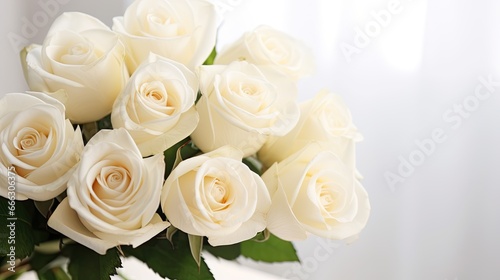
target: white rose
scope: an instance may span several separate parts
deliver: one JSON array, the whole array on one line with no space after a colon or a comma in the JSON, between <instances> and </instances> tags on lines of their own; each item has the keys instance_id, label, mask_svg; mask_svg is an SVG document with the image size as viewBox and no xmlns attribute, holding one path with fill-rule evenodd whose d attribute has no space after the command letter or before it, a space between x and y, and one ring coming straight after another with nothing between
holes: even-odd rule
<instances>
[{"instance_id":1,"label":"white rose","mask_svg":"<svg viewBox=\"0 0 500 280\"><path fill-rule=\"evenodd\" d=\"M116 130L101 130L88 142L83 151L81 161L68 183L67 196L56 209L49 219L48 225L68 237L100 254L105 254L107 249L120 245L130 245L137 247L150 239L168 227L169 223L162 220L156 212L159 204L164 175L165 166L162 154L143 159L132 138L124 128Z\"/></svg>"},{"instance_id":2,"label":"white rose","mask_svg":"<svg viewBox=\"0 0 500 280\"><path fill-rule=\"evenodd\" d=\"M128 74L124 60L125 50L117 35L96 18L80 13L73 12L63 14L56 19L52 25L42 46L34 45L27 48L26 60L24 64L27 83L32 90L46 93L59 100L65 105L67 117L74 123L84 123L99 120L110 113L114 100L123 88L128 78Z\"/></svg>"},{"instance_id":3,"label":"white rose","mask_svg":"<svg viewBox=\"0 0 500 280\"><path fill-rule=\"evenodd\" d=\"M353 123L350 111L338 95L322 90L313 99L303 102L300 106L301 113L299 122L287 135L280 137L272 137L267 141L258 154L259 158L266 167L270 166L275 162L279 162L294 153L302 149L309 143L314 141L319 142L325 142L328 149L332 151L349 165L354 167L354 157L351 156L354 151L355 142L359 141L363 138Z\"/></svg>"},{"instance_id":4,"label":"white rose","mask_svg":"<svg viewBox=\"0 0 500 280\"><path fill-rule=\"evenodd\" d=\"M271 203L268 191L262 179L241 162L242 156L241 152L233 148L226 146L215 151L182 161L170 174L165 183L161 199L161 206L169 221L177 228L189 234L208 237L208 242L214 246L234 244L252 238L266 227L266 215Z\"/></svg>"},{"instance_id":5,"label":"white rose","mask_svg":"<svg viewBox=\"0 0 500 280\"><path fill-rule=\"evenodd\" d=\"M124 90L114 103L111 119L114 128L124 127L130 133L137 145L143 157L155 154L162 153L167 149L191 134L198 123L198 115L194 107L194 103L198 89L198 80L194 73L181 64L170 60L151 55L149 59L136 70Z\"/></svg>"},{"instance_id":6,"label":"white rose","mask_svg":"<svg viewBox=\"0 0 500 280\"><path fill-rule=\"evenodd\" d=\"M233 61L238 60L245 60L251 63L259 65L271 65L275 66L283 72L295 79L301 78L310 74L314 71L314 59L311 51L301 42L293 38L287 34L267 26L258 26L255 30L245 33L241 38L218 53L213 64L228 64Z\"/></svg>"},{"instance_id":7,"label":"white rose","mask_svg":"<svg viewBox=\"0 0 500 280\"><path fill-rule=\"evenodd\" d=\"M284 240L301 240L306 238L309 233L319 236L332 239L344 239L356 236L366 225L370 211L370 206L367 193L355 177L354 169L348 167L330 151L323 151L321 146L313 143L279 163L275 164L263 174L262 178L268 187L272 198L272 205L268 215L268 228L270 232Z\"/></svg>"},{"instance_id":8,"label":"white rose","mask_svg":"<svg viewBox=\"0 0 500 280\"><path fill-rule=\"evenodd\" d=\"M202 151L208 152L228 144L243 151L245 157L255 153L259 150L270 135L282 136L289 132L296 124L299 118L299 109L295 99L297 92L296 85L289 77L278 72L273 68L263 66L259 67L244 61L235 61L228 65L221 65L201 66L199 75L200 81L200 90L202 95L196 106L200 119L199 124L191 136L192 140Z\"/></svg>"},{"instance_id":9,"label":"white rose","mask_svg":"<svg viewBox=\"0 0 500 280\"><path fill-rule=\"evenodd\" d=\"M12 93L4 96L0 101L0 195L4 197L10 197L8 187L8 171L15 171L15 193L16 199L21 200L31 199L39 201L43 201L51 199L63 192L66 188L66 184L80 158L83 147L82 135L79 129L74 130L69 120L65 119L64 106L56 100L42 93L34 93L30 95L23 93Z\"/></svg>"},{"instance_id":10,"label":"white rose","mask_svg":"<svg viewBox=\"0 0 500 280\"><path fill-rule=\"evenodd\" d=\"M135 0L127 9L123 17L114 17L113 30L119 33L127 48L127 64L130 72L134 71L142 61L146 60L150 52L175 60L193 69L203 63L210 54L215 45L218 22L215 6L206 0Z\"/></svg>"}]
</instances>

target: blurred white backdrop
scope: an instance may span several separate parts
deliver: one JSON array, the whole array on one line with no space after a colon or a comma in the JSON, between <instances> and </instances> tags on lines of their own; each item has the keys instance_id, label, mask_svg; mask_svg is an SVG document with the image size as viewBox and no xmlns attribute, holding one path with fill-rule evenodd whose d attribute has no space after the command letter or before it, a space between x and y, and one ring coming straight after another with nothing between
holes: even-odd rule
<instances>
[{"instance_id":1,"label":"blurred white backdrop","mask_svg":"<svg viewBox=\"0 0 500 280\"><path fill-rule=\"evenodd\" d=\"M357 146L358 168L364 176L363 184L370 195L372 211L368 225L357 240L348 246L312 237L307 241L295 243L303 265L270 265L241 260L242 265L290 279L340 279L365 280L428 279L433 280L500 279L500 94L500 2L492 0L465 1L437 0L318 0L310 1L288 0L216 0L225 14L219 34L218 48L231 42L244 32L262 24L270 25L306 42L316 54L317 74L300 82L301 100L307 99L323 88L328 88L342 96L350 108L355 122L366 139ZM18 58L19 49L11 44L9 36L22 33L23 24L41 10L40 0L3 0L0 6L0 62L0 96L8 92L27 90ZM110 25L112 17L123 14L127 0L87 1L57 0L60 4L58 13L65 11L81 11L94 15ZM266 279L246 272L235 274L238 267L212 260L209 264L213 267L217 279L233 279L244 274L251 278ZM26 41L41 43L52 19L42 26Z\"/></svg>"}]
</instances>

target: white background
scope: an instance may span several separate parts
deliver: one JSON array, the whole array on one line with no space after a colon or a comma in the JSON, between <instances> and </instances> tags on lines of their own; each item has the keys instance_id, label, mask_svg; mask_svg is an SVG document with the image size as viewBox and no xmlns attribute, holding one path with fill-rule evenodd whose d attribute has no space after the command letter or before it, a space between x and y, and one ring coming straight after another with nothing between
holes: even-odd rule
<instances>
[{"instance_id":1,"label":"white background","mask_svg":"<svg viewBox=\"0 0 500 280\"><path fill-rule=\"evenodd\" d=\"M457 0L400 0L397 12L381 27L374 22L374 15L387 8L391 0L318 0L314 1L282 0L220 0L228 10L219 34L219 46L223 46L259 24L269 24L306 42L315 51L318 73L300 83L301 99L309 98L322 88L327 88L343 96L352 112L355 123L366 139L357 146L358 167L365 177L363 183L370 196L372 211L369 223L356 242L349 245L325 245L315 237L295 244L303 261L302 266L256 264L245 260L239 260L246 266L293 279L379 279L383 280L416 279L500 279L500 86L493 87L491 95L483 100L474 99L474 91L480 84L479 77L500 81L500 2L492 0L473 1ZM18 51L8 40L8 33L21 34L24 16L29 20L40 8L35 0L3 0L0 5L0 94L27 90L18 59ZM71 0L60 7L60 11L81 11L94 15L110 25L112 16L122 15L124 9L123 0ZM418 142L431 137L435 129L441 130L446 140L418 161ZM251 272L235 273L234 267L213 260L209 263L213 267L217 279L234 279ZM452 110L465 101L470 111L460 117L460 123L442 118L446 114L457 116ZM403 159L407 161L412 154L415 165L411 174L400 174L398 168ZM356 44L357 29L370 29L372 35L364 45ZM389 173L408 176L391 188L384 176ZM51 23L47 23L27 41L40 43ZM359 49L348 60L340 48L348 44Z\"/></svg>"}]
</instances>

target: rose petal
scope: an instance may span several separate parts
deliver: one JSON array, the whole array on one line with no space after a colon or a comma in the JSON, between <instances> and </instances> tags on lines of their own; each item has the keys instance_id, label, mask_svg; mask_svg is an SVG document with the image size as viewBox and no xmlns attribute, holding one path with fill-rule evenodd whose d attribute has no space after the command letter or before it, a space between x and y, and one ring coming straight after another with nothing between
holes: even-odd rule
<instances>
[{"instance_id":1,"label":"rose petal","mask_svg":"<svg viewBox=\"0 0 500 280\"><path fill-rule=\"evenodd\" d=\"M127 64L130 72L135 71L139 64L146 60L150 52L152 52L177 61L192 69L202 64L204 60L208 57L215 44L216 32L219 21L214 5L207 1L195 0L189 2L177 0L167 1L158 0L135 2L126 10L124 17L115 17L113 20L113 30L120 34L124 43L127 47ZM150 12L150 7L160 7L155 12L160 11L179 14L183 17L174 17L179 21L182 19L183 24L177 26L184 31L179 33L174 30L172 25L162 25L161 28L154 24L152 25L147 21L147 17L140 11L144 9ZM154 26L153 28L148 30L148 26Z\"/></svg>"},{"instance_id":2,"label":"rose petal","mask_svg":"<svg viewBox=\"0 0 500 280\"><path fill-rule=\"evenodd\" d=\"M93 250L102 255L106 254L107 249L117 246L120 244L112 239L106 240L100 239L91 232L81 223L77 214L69 205L67 197L59 205L51 216L48 221L48 226L81 244Z\"/></svg>"},{"instance_id":3,"label":"rose petal","mask_svg":"<svg viewBox=\"0 0 500 280\"><path fill-rule=\"evenodd\" d=\"M63 30L72 30L75 32L80 32L93 29L100 29L109 30L109 27L96 18L86 14L78 12L65 12L53 21L52 25L47 34L47 37L50 37L54 34Z\"/></svg>"},{"instance_id":4,"label":"rose petal","mask_svg":"<svg viewBox=\"0 0 500 280\"><path fill-rule=\"evenodd\" d=\"M306 232L298 221L293 212L290 208L286 195L280 182L277 189L277 190L272 198L272 204L267 217L268 222L267 227L269 231L278 237L284 240L290 241L303 240L307 238Z\"/></svg>"},{"instance_id":5,"label":"rose petal","mask_svg":"<svg viewBox=\"0 0 500 280\"><path fill-rule=\"evenodd\" d=\"M142 155L145 156L161 153L183 139L194 131L199 121L199 117L194 107L193 107L186 112L187 113L182 114L174 130L164 133L158 137L148 141L138 144L138 148L140 149Z\"/></svg>"},{"instance_id":6,"label":"rose petal","mask_svg":"<svg viewBox=\"0 0 500 280\"><path fill-rule=\"evenodd\" d=\"M130 231L119 230L114 233L93 232L94 234L104 240L116 240L117 243L123 245L132 245L133 249L139 246L153 238L167 228L171 224L167 222L162 220L158 214L154 214L149 223L145 225L141 228L136 230Z\"/></svg>"},{"instance_id":7,"label":"rose petal","mask_svg":"<svg viewBox=\"0 0 500 280\"><path fill-rule=\"evenodd\" d=\"M92 137L87 143L86 148L98 143L103 142L114 143L123 149L128 150L135 155L140 155L140 152L132 139L125 129L116 129L112 130L102 130L97 134Z\"/></svg>"}]
</instances>

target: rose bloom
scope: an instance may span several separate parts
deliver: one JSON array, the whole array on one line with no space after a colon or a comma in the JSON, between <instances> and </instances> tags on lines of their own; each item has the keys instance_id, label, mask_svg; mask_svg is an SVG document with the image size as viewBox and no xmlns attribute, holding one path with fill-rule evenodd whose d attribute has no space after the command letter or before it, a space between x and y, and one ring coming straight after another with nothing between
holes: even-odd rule
<instances>
[{"instance_id":1,"label":"rose bloom","mask_svg":"<svg viewBox=\"0 0 500 280\"><path fill-rule=\"evenodd\" d=\"M128 78L128 74L124 60L125 50L117 35L96 18L82 13L72 12L62 14L53 23L46 37L42 46L34 45L26 48L27 53L24 63L26 80L31 90L44 92L57 99L65 105L67 117L74 123L85 123L98 120L109 114L116 97L123 88Z\"/></svg>"},{"instance_id":2,"label":"rose bloom","mask_svg":"<svg viewBox=\"0 0 500 280\"><path fill-rule=\"evenodd\" d=\"M206 0L135 0L127 9L123 17L114 17L113 22L113 28L121 37L127 48L127 64L130 72L134 71L142 61L146 60L150 52L175 60L192 69L202 64L210 54L215 45L218 22L215 6Z\"/></svg>"},{"instance_id":3,"label":"rose bloom","mask_svg":"<svg viewBox=\"0 0 500 280\"><path fill-rule=\"evenodd\" d=\"M350 111L344 103L339 95L334 94L325 90L321 90L315 97L300 104L301 115L297 125L287 134L281 137L272 137L267 141L258 154L260 161L267 167L271 166L274 162L279 162L303 148L312 141L328 143L326 148L332 151L344 161L347 165L354 166L354 158L349 155L354 152L355 142L361 141L362 137L353 123Z\"/></svg>"},{"instance_id":4,"label":"rose bloom","mask_svg":"<svg viewBox=\"0 0 500 280\"><path fill-rule=\"evenodd\" d=\"M4 96L0 101L0 195L4 197L11 197L8 193L8 171L15 170L15 198L19 200L30 199L40 201L49 200L62 193L66 188L66 184L80 158L83 147L82 135L79 129L74 130L69 120L65 119L64 106L58 101L42 93L11 93Z\"/></svg>"},{"instance_id":5,"label":"rose bloom","mask_svg":"<svg viewBox=\"0 0 500 280\"><path fill-rule=\"evenodd\" d=\"M266 215L271 203L269 194L264 183L260 177L241 162L243 153L229 146L226 146L212 152L184 160L170 174L165 183L161 198L161 206L169 221L177 228L189 234L208 237L208 241L212 246L227 245L250 239L266 227Z\"/></svg>"},{"instance_id":6,"label":"rose bloom","mask_svg":"<svg viewBox=\"0 0 500 280\"><path fill-rule=\"evenodd\" d=\"M56 209L47 222L49 226L77 242L101 254L105 254L107 249L120 245L130 245L137 247L150 239L168 227L169 223L162 220L156 212L159 205L165 167L162 154L143 159L132 138L124 128L117 130L102 130L92 137L83 150L81 161L68 183L67 196Z\"/></svg>"},{"instance_id":7,"label":"rose bloom","mask_svg":"<svg viewBox=\"0 0 500 280\"><path fill-rule=\"evenodd\" d=\"M268 26L260 26L252 31L246 33L239 39L219 52L215 59L214 64L227 64L237 60L244 60L257 65L271 65L276 67L284 73L297 80L303 77L311 74L314 70L314 59L312 53L304 44L285 33Z\"/></svg>"},{"instance_id":8,"label":"rose bloom","mask_svg":"<svg viewBox=\"0 0 500 280\"><path fill-rule=\"evenodd\" d=\"M134 73L124 90L114 103L111 119L114 128L124 127L130 133L137 145L143 157L155 154L161 153L178 142L190 135L198 123L198 115L194 107L194 103L198 89L198 80L194 73L181 64L152 54Z\"/></svg>"},{"instance_id":9,"label":"rose bloom","mask_svg":"<svg viewBox=\"0 0 500 280\"><path fill-rule=\"evenodd\" d=\"M354 168L347 167L332 151L323 151L321 145L313 143L279 163L275 164L263 174L262 178L269 189L272 199L272 205L268 215L268 230L282 239L290 241L305 239L310 233L321 237L340 240L355 237L366 225L370 211L370 206L367 193L355 177Z\"/></svg>"},{"instance_id":10,"label":"rose bloom","mask_svg":"<svg viewBox=\"0 0 500 280\"><path fill-rule=\"evenodd\" d=\"M235 61L228 65L221 65L201 66L199 72L201 97L196 105L200 118L199 124L191 136L194 143L205 153L226 145L230 145L243 151L245 157L255 153L260 149L268 137L272 135L282 136L289 132L297 123L300 113L295 98L297 94L296 84L287 76L277 71L273 67L257 66L244 61Z\"/></svg>"}]
</instances>

